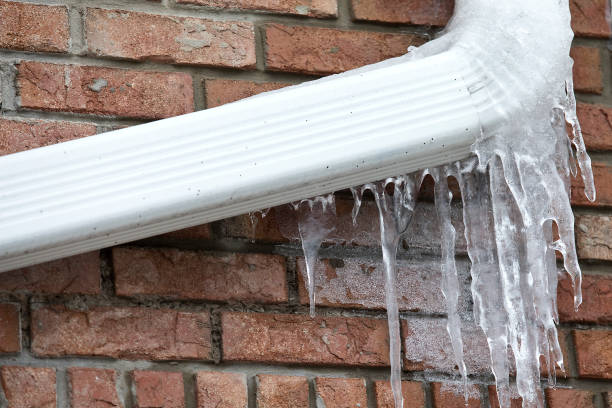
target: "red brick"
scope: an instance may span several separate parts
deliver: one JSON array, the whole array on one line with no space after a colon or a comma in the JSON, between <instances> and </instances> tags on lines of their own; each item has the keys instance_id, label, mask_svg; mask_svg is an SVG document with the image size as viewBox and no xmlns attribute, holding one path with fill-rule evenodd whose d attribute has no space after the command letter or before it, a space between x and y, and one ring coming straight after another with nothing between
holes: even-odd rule
<instances>
[{"instance_id":1,"label":"red brick","mask_svg":"<svg viewBox=\"0 0 612 408\"><path fill-rule=\"evenodd\" d=\"M375 262L364 259L355 258L351 259L323 259L317 263L315 270L316 294L316 305L341 307L381 309L385 309L384 282L384 270L382 262ZM400 260L397 264L397 287L399 306L401 310L439 314L446 313L446 308L443 296L440 289L441 271L439 262L426 262L404 261ZM297 262L300 300L304 305L309 303L308 294L305 282L305 264L303 258L299 258ZM460 303L461 307L466 308L466 300L462 295ZM462 265L467 264L457 264L460 270ZM465 276L469 275L466 269Z\"/></svg>"},{"instance_id":2,"label":"red brick","mask_svg":"<svg viewBox=\"0 0 612 408\"><path fill-rule=\"evenodd\" d=\"M18 50L38 52L68 52L69 38L68 12L66 6L48 6L5 1L0 1L0 39L0 48Z\"/></svg>"},{"instance_id":3,"label":"red brick","mask_svg":"<svg viewBox=\"0 0 612 408\"><path fill-rule=\"evenodd\" d=\"M61 306L38 308L32 312L32 350L36 355L49 357L64 356L103 356L116 358L162 360L190 359L209 360L211 354L210 315L205 312L183 312L174 310L141 308L113 308L107 307L84 311L71 310Z\"/></svg>"},{"instance_id":4,"label":"red brick","mask_svg":"<svg viewBox=\"0 0 612 408\"><path fill-rule=\"evenodd\" d=\"M21 62L18 67L18 76L17 80L22 107L50 111L70 111L70 112L120 116L147 119L158 119L192 112L194 108L192 80L188 74L178 73L137 71L91 66L61 65L35 62Z\"/></svg>"},{"instance_id":5,"label":"red brick","mask_svg":"<svg viewBox=\"0 0 612 408\"><path fill-rule=\"evenodd\" d=\"M88 50L93 55L142 61L148 60L171 63L216 67L224 67L248 69L256 67L254 27L252 23L241 21L215 21L197 18L157 15L125 11L88 8L85 26Z\"/></svg>"},{"instance_id":6,"label":"red brick","mask_svg":"<svg viewBox=\"0 0 612 408\"><path fill-rule=\"evenodd\" d=\"M122 408L122 405L118 398L116 385L117 373L113 370L86 368L78 368L74 367L67 370L69 379L71 402L71 408Z\"/></svg>"},{"instance_id":7,"label":"red brick","mask_svg":"<svg viewBox=\"0 0 612 408\"><path fill-rule=\"evenodd\" d=\"M488 391L491 408L522 408L522 399L518 393L516 386L511 386L510 394L510 407L500 407L498 398L496 388L495 386L489 386Z\"/></svg>"},{"instance_id":8,"label":"red brick","mask_svg":"<svg viewBox=\"0 0 612 408\"><path fill-rule=\"evenodd\" d=\"M177 372L136 371L132 373L136 399L136 408L184 408L185 406L183 377L181 373Z\"/></svg>"},{"instance_id":9,"label":"red brick","mask_svg":"<svg viewBox=\"0 0 612 408\"><path fill-rule=\"evenodd\" d=\"M570 8L572 16L572 28L577 36L596 37L608 39L612 34L610 24L606 19L606 0L570 0Z\"/></svg>"},{"instance_id":10,"label":"red brick","mask_svg":"<svg viewBox=\"0 0 612 408\"><path fill-rule=\"evenodd\" d=\"M0 281L0 292L47 294L99 294L101 289L100 284L100 263L99 252L97 251L44 263L8 272L2 274Z\"/></svg>"},{"instance_id":11,"label":"red brick","mask_svg":"<svg viewBox=\"0 0 612 408\"><path fill-rule=\"evenodd\" d=\"M578 372L581 377L612 379L612 330L591 330L589 331L577 330L573 332L574 343L576 350L576 357L578 368Z\"/></svg>"},{"instance_id":12,"label":"red brick","mask_svg":"<svg viewBox=\"0 0 612 408\"><path fill-rule=\"evenodd\" d=\"M480 399L480 391L477 385L468 385L467 391L468 395L468 402L465 401L464 390L464 385L457 383L432 383L433 403L434 408L480 408L481 404Z\"/></svg>"},{"instance_id":13,"label":"red brick","mask_svg":"<svg viewBox=\"0 0 612 408\"><path fill-rule=\"evenodd\" d=\"M601 57L599 48L583 47L572 47L570 54L575 63L573 70L575 91L580 92L602 94L603 90L603 84L601 66Z\"/></svg>"},{"instance_id":14,"label":"red brick","mask_svg":"<svg viewBox=\"0 0 612 408\"><path fill-rule=\"evenodd\" d=\"M266 28L266 44L267 48L266 63L268 69L275 71L286 71L322 75L341 72L390 58L405 54L409 46L422 44L424 40L414 35L405 35L359 31L344 31L332 29L308 27L288 26L277 24L268 24Z\"/></svg>"},{"instance_id":15,"label":"red brick","mask_svg":"<svg viewBox=\"0 0 612 408\"><path fill-rule=\"evenodd\" d=\"M253 254L227 254L211 255L201 252L169 249L113 248L116 292L119 296L153 295L184 299L200 299L216 301L238 301L268 303L279 303L288 301L285 258L277 255Z\"/></svg>"},{"instance_id":16,"label":"red brick","mask_svg":"<svg viewBox=\"0 0 612 408\"><path fill-rule=\"evenodd\" d=\"M245 238L265 242L283 243L291 241L299 241L299 236L296 213L290 206L280 206L272 209L263 219L259 217L254 229L248 215L241 216L223 220L221 224L221 234L228 237L239 238ZM352 217L353 199L337 198L336 205L335 230L330 233L325 242L331 244L353 246L379 246L379 233L377 209L374 203L364 202L358 220L357 226L353 226Z\"/></svg>"},{"instance_id":17,"label":"red brick","mask_svg":"<svg viewBox=\"0 0 612 408\"><path fill-rule=\"evenodd\" d=\"M585 323L608 324L612 323L612 277L606 276L588 275L584 275L582 284L583 302L578 312L576 313L573 306L573 291L570 279L566 276L559 281L558 292L558 309L561 322Z\"/></svg>"},{"instance_id":18,"label":"red brick","mask_svg":"<svg viewBox=\"0 0 612 408\"><path fill-rule=\"evenodd\" d=\"M199 408L219 407L220 408L247 408L247 392L246 375L238 373L216 372L207 372L199 371L196 376L197 406Z\"/></svg>"},{"instance_id":19,"label":"red brick","mask_svg":"<svg viewBox=\"0 0 612 408\"><path fill-rule=\"evenodd\" d=\"M584 103L578 103L577 110L579 119L587 149L592 150L604 150L602 151L612 150L612 108L603 106Z\"/></svg>"},{"instance_id":20,"label":"red brick","mask_svg":"<svg viewBox=\"0 0 612 408\"><path fill-rule=\"evenodd\" d=\"M609 216L582 214L576 216L576 241L578 254L581 259L612 260L612 218Z\"/></svg>"},{"instance_id":21,"label":"red brick","mask_svg":"<svg viewBox=\"0 0 612 408\"><path fill-rule=\"evenodd\" d=\"M323 401L320 405L326 408L330 408L367 407L367 398L365 380L360 378L327 378L319 377L315 379L315 384L317 397L317 401Z\"/></svg>"},{"instance_id":22,"label":"red brick","mask_svg":"<svg viewBox=\"0 0 612 408\"><path fill-rule=\"evenodd\" d=\"M2 378L2 387L9 407L14 408L32 408L36 407L45 408L56 408L56 377L55 370L50 368L19 367L15 366L3 366L0 371Z\"/></svg>"},{"instance_id":23,"label":"red brick","mask_svg":"<svg viewBox=\"0 0 612 408\"><path fill-rule=\"evenodd\" d=\"M305 377L272 375L257 375L257 408L309 408L309 390L308 379Z\"/></svg>"},{"instance_id":24,"label":"red brick","mask_svg":"<svg viewBox=\"0 0 612 408\"><path fill-rule=\"evenodd\" d=\"M337 16L337 0L286 0L282 1L260 0L177 0L177 3L194 4L210 7L232 9L253 10L258 11L315 17L322 18L333 17Z\"/></svg>"},{"instance_id":25,"label":"red brick","mask_svg":"<svg viewBox=\"0 0 612 408\"><path fill-rule=\"evenodd\" d=\"M425 395L422 383L407 381L402 381L402 393L404 400L403 408L425 408ZM375 393L377 404L377 408L395 408L393 396L390 382L386 381L375 381Z\"/></svg>"},{"instance_id":26,"label":"red brick","mask_svg":"<svg viewBox=\"0 0 612 408\"><path fill-rule=\"evenodd\" d=\"M454 7L454 0L410 0L406 1L400 0L352 0L352 9L355 20L373 21L387 23L395 23L419 25L424 25L445 26L452 15Z\"/></svg>"},{"instance_id":27,"label":"red brick","mask_svg":"<svg viewBox=\"0 0 612 408\"><path fill-rule=\"evenodd\" d=\"M389 362L388 355L388 337L386 320L369 318L319 317L312 318L302 315L266 314L227 312L222 314L223 358L227 361L254 361L263 362L338 365L387 366Z\"/></svg>"},{"instance_id":28,"label":"red brick","mask_svg":"<svg viewBox=\"0 0 612 408\"><path fill-rule=\"evenodd\" d=\"M592 167L597 195L595 203L590 202L584 194L584 185L580 176L572 179L571 201L572 205L583 206L612 206L612 167L604 163L593 162Z\"/></svg>"},{"instance_id":29,"label":"red brick","mask_svg":"<svg viewBox=\"0 0 612 408\"><path fill-rule=\"evenodd\" d=\"M290 217L294 214L285 206L272 208L265 217L258 216L256 224L253 224L249 215L243 215L222 220L219 222L220 234L225 237L232 238L248 239L252 241L258 241L272 243L285 243L290 240L283 234L283 228L285 225L293 231L295 219ZM297 234L297 225L295 225L295 230Z\"/></svg>"},{"instance_id":30,"label":"red brick","mask_svg":"<svg viewBox=\"0 0 612 408\"><path fill-rule=\"evenodd\" d=\"M199 225L164 234L157 237L172 239L181 240L207 240L211 239L212 235L210 225L206 224L201 224L203 225Z\"/></svg>"},{"instance_id":31,"label":"red brick","mask_svg":"<svg viewBox=\"0 0 612 408\"><path fill-rule=\"evenodd\" d=\"M220 235L227 237L247 239L275 243L284 243L292 240L298 242L299 236L295 211L288 206L281 206L271 209L267 216L259 220L254 229L248 215L231 218L220 222ZM325 243L346 246L357 246L380 247L378 211L375 203L367 200L363 202L357 219L357 226L353 225L352 216L353 200L343 197L336 197L336 205L335 230L325 239ZM434 205L428 202L420 202L417 206L408 232L403 241L403 245L413 248L429 250L440 246L440 232ZM456 247L458 253L466 253L466 246L461 208L455 205L451 207L453 223L457 231L457 240Z\"/></svg>"},{"instance_id":32,"label":"red brick","mask_svg":"<svg viewBox=\"0 0 612 408\"><path fill-rule=\"evenodd\" d=\"M411 371L431 371L451 373L458 373L449 336L446 329L446 319L413 318L408 320L402 320L402 335L405 353L404 369ZM472 324L464 324L462 328L462 337L464 344L464 360L470 374L489 374L490 355L485 336L480 328Z\"/></svg>"},{"instance_id":33,"label":"red brick","mask_svg":"<svg viewBox=\"0 0 612 408\"><path fill-rule=\"evenodd\" d=\"M219 106L255 95L264 92L266 92L282 88L291 84L273 82L261 83L250 81L238 80L209 79L205 80L206 100L206 104L207 108L211 108Z\"/></svg>"},{"instance_id":34,"label":"red brick","mask_svg":"<svg viewBox=\"0 0 612 408\"><path fill-rule=\"evenodd\" d=\"M571 336L571 331L561 328L557 328L557 335L563 358L564 370L563 370L553 363L555 370L555 374L557 378L567 378L568 376L569 365L568 361L571 354L568 345L568 341ZM548 378L548 367L546 363L546 359L544 356L540 356L540 375L544 378ZM511 376L516 374L513 356L511 354L510 359ZM517 394L518 396L518 389Z\"/></svg>"},{"instance_id":35,"label":"red brick","mask_svg":"<svg viewBox=\"0 0 612 408\"><path fill-rule=\"evenodd\" d=\"M94 124L54 121L44 121L40 120L28 121L0 119L0 155L4 155L63 142L95 134L97 129Z\"/></svg>"},{"instance_id":36,"label":"red brick","mask_svg":"<svg viewBox=\"0 0 612 408\"><path fill-rule=\"evenodd\" d=\"M263 219L260 216L254 228L250 216L246 215L223 220L221 224L221 234L228 237L243 238L265 242L283 243L291 241L300 241L296 213L289 205L274 207ZM374 202L363 202L357 226L353 225L351 214L354 200L341 197L337 197L336 202L336 213L334 229L325 240L325 243L350 246L379 246L378 214Z\"/></svg>"},{"instance_id":37,"label":"red brick","mask_svg":"<svg viewBox=\"0 0 612 408\"><path fill-rule=\"evenodd\" d=\"M595 404L594 400L595 396L593 392L584 390L564 389L556 388L558 389L549 389L551 388L545 390L547 400L549 408L595 408Z\"/></svg>"},{"instance_id":38,"label":"red brick","mask_svg":"<svg viewBox=\"0 0 612 408\"><path fill-rule=\"evenodd\" d=\"M21 351L21 334L19 304L4 303L0 305L0 353L17 353Z\"/></svg>"}]
</instances>

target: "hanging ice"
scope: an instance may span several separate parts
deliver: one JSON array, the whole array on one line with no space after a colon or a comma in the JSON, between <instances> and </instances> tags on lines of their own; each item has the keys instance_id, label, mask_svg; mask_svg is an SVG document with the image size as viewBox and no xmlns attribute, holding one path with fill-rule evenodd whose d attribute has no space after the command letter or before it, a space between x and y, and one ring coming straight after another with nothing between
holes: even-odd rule
<instances>
[{"instance_id":1,"label":"hanging ice","mask_svg":"<svg viewBox=\"0 0 612 408\"><path fill-rule=\"evenodd\" d=\"M304 200L292 204L298 215L298 221L299 235L301 240L305 260L306 272L306 282L309 294L310 314L313 318L315 315L315 268L320 246L323 241L329 233L333 231L333 217L335 214L335 202L333 193L326 196L321 196L311 199Z\"/></svg>"},{"instance_id":2,"label":"hanging ice","mask_svg":"<svg viewBox=\"0 0 612 408\"><path fill-rule=\"evenodd\" d=\"M396 289L396 253L400 237L410 223L423 174L430 173L436 181L435 198L441 233L442 277L441 288L447 304L448 330L457 365L465 382L467 377L461 338L461 322L457 312L459 286L454 258L455 232L450 219L450 195L447 180L450 175L457 179L461 192L468 253L470 257L475 320L486 335L501 407L510 407L510 348L516 367L516 386L526 408L544 407L540 386L540 356L547 365L549 382L555 383L555 366L564 369L556 328L558 321L556 300L557 272L555 250L563 254L563 264L574 285L576 308L581 304L581 275L574 239L574 219L569 199L571 174L576 176L578 164L588 200L595 200L595 190L589 157L586 151L577 117L572 78L572 61L569 55L572 38L568 0L470 0L457 0L455 14L442 37L416 49L411 49L408 58L423 58L445 51L459 50L480 73L480 79L468 85L482 124L481 136L473 146L474 157L463 161L354 188L355 207L352 218L356 221L364 190L372 191L380 214L381 241L385 268L385 287L390 339L391 380L396 407L402 407L399 323ZM312 307L314 303L312 268L321 234L302 234L320 223L315 215L312 221L300 220L300 231L304 242ZM492 14L511 24L501 27L490 21ZM558 231L558 239L553 239L553 224ZM573 128L569 136L566 130L566 123Z\"/></svg>"}]
</instances>

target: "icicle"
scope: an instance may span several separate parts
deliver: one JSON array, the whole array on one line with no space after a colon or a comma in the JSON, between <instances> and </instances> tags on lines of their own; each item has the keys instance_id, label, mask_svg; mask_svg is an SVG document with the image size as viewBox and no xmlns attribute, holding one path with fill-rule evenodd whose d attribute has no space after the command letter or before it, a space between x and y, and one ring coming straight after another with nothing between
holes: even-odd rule
<instances>
[{"instance_id":1,"label":"icicle","mask_svg":"<svg viewBox=\"0 0 612 408\"><path fill-rule=\"evenodd\" d=\"M489 192L487 175L477 170L476 160L469 160L459 166L458 179L462 196L465 231L468 252L471 262L471 272L472 279L471 288L474 305L474 315L476 323L481 327L486 336L491 358L491 368L495 377L499 403L501 407L509 407L510 397L508 353L507 318L502 301L502 291L496 250L494 244L494 227Z\"/></svg>"},{"instance_id":2,"label":"icicle","mask_svg":"<svg viewBox=\"0 0 612 408\"><path fill-rule=\"evenodd\" d=\"M414 209L419 186L422 180L422 175L418 173L396 178L390 178L383 182L367 185L362 188L360 193L367 189L371 190L374 195L379 213L382 253L385 270L385 294L390 344L391 380L391 384L396 407L403 407L403 398L401 388L401 352L399 311L396 288L396 256L401 235L409 225ZM387 185L393 185L393 193L391 196L387 191Z\"/></svg>"},{"instance_id":3,"label":"icicle","mask_svg":"<svg viewBox=\"0 0 612 408\"><path fill-rule=\"evenodd\" d=\"M250 212L248 214L251 224L251 241L255 243L256 236L256 232L257 226L261 216L261 219L265 218L268 213L271 209L267 208L266 209Z\"/></svg>"},{"instance_id":4,"label":"icicle","mask_svg":"<svg viewBox=\"0 0 612 408\"><path fill-rule=\"evenodd\" d=\"M450 207L452 195L448 187L447 175L448 169L445 167L429 170L435 181L435 204L440 226L442 262L441 266L443 279L441 285L441 289L447 306L447 330L450 336L455 359L464 383L464 390L466 405L468 401L467 371L463 356L463 344L461 334L461 321L457 311L460 289L455 260L455 240L456 232L451 221Z\"/></svg>"},{"instance_id":5,"label":"icicle","mask_svg":"<svg viewBox=\"0 0 612 408\"><path fill-rule=\"evenodd\" d=\"M333 223L333 218L335 215L335 199L333 194L300 201L292 205L298 214L298 222L299 232L305 259L306 271L306 280L308 289L310 306L310 312L311 318L315 316L316 297L315 292L316 285L315 278L315 268L321 244L328 234L334 230Z\"/></svg>"},{"instance_id":6,"label":"icicle","mask_svg":"<svg viewBox=\"0 0 612 408\"><path fill-rule=\"evenodd\" d=\"M362 200L363 189L359 188L360 189L356 188L352 187L354 188L350 188L350 190L352 194L354 202L354 205L352 211L352 218L353 226L357 226L357 217L361 208Z\"/></svg>"}]
</instances>

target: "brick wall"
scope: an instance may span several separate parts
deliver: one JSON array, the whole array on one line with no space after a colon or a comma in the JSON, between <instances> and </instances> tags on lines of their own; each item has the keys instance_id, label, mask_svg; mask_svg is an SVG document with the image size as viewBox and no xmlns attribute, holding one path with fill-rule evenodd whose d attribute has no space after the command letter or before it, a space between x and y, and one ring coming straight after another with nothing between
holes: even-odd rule
<instances>
[{"instance_id":1,"label":"brick wall","mask_svg":"<svg viewBox=\"0 0 612 408\"><path fill-rule=\"evenodd\" d=\"M322 249L318 318L308 317L300 246L281 235L289 216L279 207L252 228L247 215L3 274L0 279L0 397L11 407L80 407L169 408L392 407L388 377L388 341L382 294L382 275L374 204L365 202L359 227L350 225L350 199L338 195L339 226L333 239L340 243ZM409 46L426 42L449 18L453 6L449 0L110 0L45 0L14 2L0 0L0 154L6 154L224 104L247 96L399 55ZM594 205L584 200L578 181L574 189L578 247L585 276L585 302L577 314L572 309L570 283L564 279L559 286L560 334L568 371L559 374L558 389L545 389L549 408L611 408L612 370L612 77L610 30L604 14L606 0L572 0L572 9L577 37L573 51L580 117L595 166L598 200ZM415 228L400 249L402 327L405 407L462 407L464 403L445 330L444 309L439 284L437 225L430 221L432 206L426 190ZM470 372L469 407L497 407L483 334L470 322L471 304L465 244L460 238L458 266L464 286L460 309L465 322L466 361Z\"/></svg>"}]
</instances>

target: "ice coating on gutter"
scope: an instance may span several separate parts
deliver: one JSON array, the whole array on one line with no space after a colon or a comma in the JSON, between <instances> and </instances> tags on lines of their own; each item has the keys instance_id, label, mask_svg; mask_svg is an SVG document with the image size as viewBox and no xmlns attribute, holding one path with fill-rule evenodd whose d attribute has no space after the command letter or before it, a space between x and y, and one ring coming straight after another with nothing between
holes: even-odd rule
<instances>
[{"instance_id":1,"label":"ice coating on gutter","mask_svg":"<svg viewBox=\"0 0 612 408\"><path fill-rule=\"evenodd\" d=\"M510 347L516 367L516 386L526 408L544 407L540 384L540 356L546 362L549 382L555 382L555 366L564 367L556 329L558 321L556 299L557 273L555 250L563 255L564 270L571 276L575 292L575 308L581 304L581 276L574 239L574 219L569 199L571 175L576 176L579 167L587 198L595 201L595 190L590 160L585 147L577 118L572 76L572 61L569 55L572 38L568 0L515 0L511 1L457 0L454 16L441 37L419 48L412 48L405 59L418 59L444 52L456 53L471 68L479 73L468 86L481 121L481 136L473 146L474 158L352 189L355 200L353 219L357 220L363 192L368 189L373 193L380 215L381 240L385 270L385 288L390 337L391 380L396 407L402 407L399 341L399 319L396 289L396 255L399 238L411 222L417 192L426 172L434 176L436 208L441 228L442 272L441 289L446 300L448 319L447 327L459 372L467 382L461 338L461 322L456 312L459 288L454 257L455 235L448 208L451 200L446 177L455 177L460 187L468 252L470 258L475 321L486 335L501 407L510 407ZM553 239L553 223L557 227L559 239ZM492 25L491 16L504 23ZM572 127L569 136L566 130L566 123Z\"/></svg>"}]
</instances>

